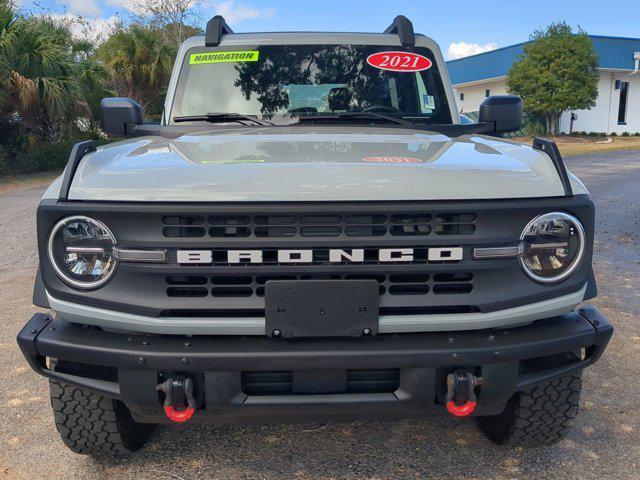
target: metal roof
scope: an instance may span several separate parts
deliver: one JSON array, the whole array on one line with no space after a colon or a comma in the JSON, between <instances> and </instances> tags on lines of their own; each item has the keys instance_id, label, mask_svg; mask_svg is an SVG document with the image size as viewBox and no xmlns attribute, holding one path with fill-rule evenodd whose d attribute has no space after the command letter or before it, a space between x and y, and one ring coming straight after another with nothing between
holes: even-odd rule
<instances>
[{"instance_id":1,"label":"metal roof","mask_svg":"<svg viewBox=\"0 0 640 480\"><path fill-rule=\"evenodd\" d=\"M524 51L524 46L527 42L518 44L479 54L446 62L453 85L506 76L511 66ZM640 51L640 38L631 38L591 35L590 37L599 58L599 68L633 70L634 66L633 54Z\"/></svg>"}]
</instances>

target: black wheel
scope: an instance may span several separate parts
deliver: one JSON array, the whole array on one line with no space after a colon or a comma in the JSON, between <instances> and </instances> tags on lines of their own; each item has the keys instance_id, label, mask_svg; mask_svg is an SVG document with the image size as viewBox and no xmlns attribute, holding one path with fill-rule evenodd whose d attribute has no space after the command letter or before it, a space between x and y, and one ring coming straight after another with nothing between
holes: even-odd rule
<instances>
[{"instance_id":1,"label":"black wheel","mask_svg":"<svg viewBox=\"0 0 640 480\"><path fill-rule=\"evenodd\" d=\"M477 418L478 427L490 440L499 445L516 446L545 446L554 444L561 440L578 412L581 387L581 375L577 374L558 379L526 390L513 396L502 414L496 416L482 417Z\"/></svg>"},{"instance_id":2,"label":"black wheel","mask_svg":"<svg viewBox=\"0 0 640 480\"><path fill-rule=\"evenodd\" d=\"M51 402L57 429L64 443L75 453L99 456L115 456L127 454L135 451L142 447L153 431L154 426L136 423L133 419L130 412L123 403L83 389L54 381L50 381Z\"/></svg>"}]
</instances>

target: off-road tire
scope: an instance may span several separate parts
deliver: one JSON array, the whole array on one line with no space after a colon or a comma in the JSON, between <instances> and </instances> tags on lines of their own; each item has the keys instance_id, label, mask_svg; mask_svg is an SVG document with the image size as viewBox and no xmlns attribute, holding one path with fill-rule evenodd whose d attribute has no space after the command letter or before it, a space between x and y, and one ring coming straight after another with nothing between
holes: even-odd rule
<instances>
[{"instance_id":1,"label":"off-road tire","mask_svg":"<svg viewBox=\"0 0 640 480\"><path fill-rule=\"evenodd\" d=\"M561 378L526 390L513 396L508 403L504 412L500 415L477 418L478 427L490 440L499 445L532 447L553 445L562 439L578 412L581 387L581 374L573 375Z\"/></svg>"},{"instance_id":2,"label":"off-road tire","mask_svg":"<svg viewBox=\"0 0 640 480\"><path fill-rule=\"evenodd\" d=\"M116 456L125 455L141 448L152 433L154 426L145 424L136 423L133 419L130 412L123 403L95 393L73 386L50 380L51 403L58 432L66 446L74 452L80 454L99 456Z\"/></svg>"}]
</instances>

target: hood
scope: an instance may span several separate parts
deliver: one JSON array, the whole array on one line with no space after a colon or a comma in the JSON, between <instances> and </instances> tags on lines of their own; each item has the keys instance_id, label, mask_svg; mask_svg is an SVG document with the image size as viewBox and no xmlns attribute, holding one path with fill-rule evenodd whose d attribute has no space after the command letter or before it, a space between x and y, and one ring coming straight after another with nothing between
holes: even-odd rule
<instances>
[{"instance_id":1,"label":"hood","mask_svg":"<svg viewBox=\"0 0 640 480\"><path fill-rule=\"evenodd\" d=\"M360 127L295 127L231 128L214 129L173 139L157 137L143 137L104 146L81 161L70 190L69 199L90 201L245 202L278 201L351 201L472 200L562 196L564 191L555 167L547 155L524 145L491 137L472 135L450 138L441 134L396 128Z\"/></svg>"}]
</instances>

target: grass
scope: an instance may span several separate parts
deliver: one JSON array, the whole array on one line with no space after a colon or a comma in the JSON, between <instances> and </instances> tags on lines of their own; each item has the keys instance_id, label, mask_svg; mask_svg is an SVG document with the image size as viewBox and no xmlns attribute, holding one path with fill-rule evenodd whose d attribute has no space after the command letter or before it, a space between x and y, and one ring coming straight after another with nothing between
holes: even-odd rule
<instances>
[{"instance_id":1,"label":"grass","mask_svg":"<svg viewBox=\"0 0 640 480\"><path fill-rule=\"evenodd\" d=\"M562 136L551 137L557 144L560 151L563 156L568 156L620 150L632 150L636 149L640 150L640 137L584 137L561 135ZM528 144L532 143L533 138L529 137L519 137L512 140Z\"/></svg>"}]
</instances>

